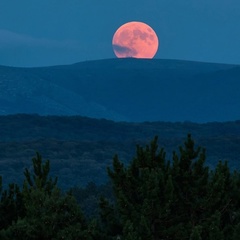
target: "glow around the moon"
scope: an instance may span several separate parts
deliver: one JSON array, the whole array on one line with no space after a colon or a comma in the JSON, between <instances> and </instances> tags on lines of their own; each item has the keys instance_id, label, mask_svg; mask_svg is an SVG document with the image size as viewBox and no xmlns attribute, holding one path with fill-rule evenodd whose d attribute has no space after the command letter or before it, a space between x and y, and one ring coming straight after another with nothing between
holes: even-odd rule
<instances>
[{"instance_id":1,"label":"glow around the moon","mask_svg":"<svg viewBox=\"0 0 240 240\"><path fill-rule=\"evenodd\" d=\"M117 29L114 35L112 40L112 44L115 55L119 58L126 58L130 57L137 58L153 58L157 52L159 43L157 35L153 29L148 25L142 22L128 22Z\"/></svg>"}]
</instances>

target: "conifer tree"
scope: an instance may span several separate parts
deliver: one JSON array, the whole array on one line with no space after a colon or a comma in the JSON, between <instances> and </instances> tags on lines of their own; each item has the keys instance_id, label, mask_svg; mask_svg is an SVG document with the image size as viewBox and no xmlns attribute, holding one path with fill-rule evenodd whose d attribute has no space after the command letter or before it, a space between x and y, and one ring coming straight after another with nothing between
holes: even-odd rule
<instances>
[{"instance_id":1,"label":"conifer tree","mask_svg":"<svg viewBox=\"0 0 240 240\"><path fill-rule=\"evenodd\" d=\"M213 240L217 239L219 240L223 240L224 238L223 232L221 230L220 225L221 217L221 213L219 211L215 211L217 212L211 217L211 223L209 227L209 240Z\"/></svg>"},{"instance_id":2,"label":"conifer tree","mask_svg":"<svg viewBox=\"0 0 240 240\"><path fill-rule=\"evenodd\" d=\"M9 184L8 189L6 190L2 190L2 177L0 177L0 230L6 228L10 225L11 225L13 221L15 221L20 217L24 215L24 210L25 212L24 206L22 200L22 195L19 188L17 184Z\"/></svg>"},{"instance_id":3,"label":"conifer tree","mask_svg":"<svg viewBox=\"0 0 240 240\"><path fill-rule=\"evenodd\" d=\"M99 205L100 209L100 216L101 224L102 234L105 239L105 240L108 239L116 238L118 236L122 235L122 226L120 223L118 213L112 204L109 203L109 201L102 197L100 197Z\"/></svg>"},{"instance_id":4,"label":"conifer tree","mask_svg":"<svg viewBox=\"0 0 240 240\"><path fill-rule=\"evenodd\" d=\"M37 157L32 158L33 168L33 173L32 173L26 168L24 173L25 177L25 187L29 188L30 189L43 189L45 192L50 194L52 190L56 187L57 183L57 178L56 176L54 180L49 176L50 168L50 161L46 160L44 164L42 161L42 157L37 151L36 156Z\"/></svg>"},{"instance_id":5,"label":"conifer tree","mask_svg":"<svg viewBox=\"0 0 240 240\"><path fill-rule=\"evenodd\" d=\"M176 192L176 196L178 200L175 206L173 207L177 209L177 215L180 217L175 220L179 221L181 217L181 222L187 222L190 220L193 226L195 226L198 220L205 212L205 205L206 197L208 193L208 187L209 171L208 167L204 166L205 160L205 150L199 147L195 150L195 144L190 135L188 135L187 139L184 144L184 147L179 147L180 157L174 151L173 156L172 176L174 181L174 185Z\"/></svg>"},{"instance_id":6,"label":"conifer tree","mask_svg":"<svg viewBox=\"0 0 240 240\"><path fill-rule=\"evenodd\" d=\"M189 240L202 240L201 235L201 226L195 226L193 229L190 237Z\"/></svg>"},{"instance_id":7,"label":"conifer tree","mask_svg":"<svg viewBox=\"0 0 240 240\"><path fill-rule=\"evenodd\" d=\"M168 233L167 233L166 229L172 227L171 222L171 205L174 199L172 178L170 174L170 163L165 160L165 153L163 149L158 150L157 139L156 137L151 143L144 148L139 146L137 146L136 156L128 168L125 168L124 166L119 160L117 156L113 159L113 169L108 169L109 176L112 180L116 197L116 206L119 212L121 222L124 230L123 233L124 237L133 236L138 239L159 239L159 237L166 237Z\"/></svg>"},{"instance_id":8,"label":"conifer tree","mask_svg":"<svg viewBox=\"0 0 240 240\"><path fill-rule=\"evenodd\" d=\"M57 179L53 181L49 175L50 168L49 161L43 163L40 154L36 154L36 158L33 158L33 172L30 172L27 168L25 171L25 181L22 193L22 197L25 210L25 215L22 217L17 219L6 229L0 232L0 238L8 240L23 240L27 239L32 240L70 239L78 240L82 239L91 240L96 232L93 225L89 228L80 208L71 194L62 194L60 190L56 185Z\"/></svg>"},{"instance_id":9,"label":"conifer tree","mask_svg":"<svg viewBox=\"0 0 240 240\"><path fill-rule=\"evenodd\" d=\"M131 221L127 221L124 227L123 231L124 237L125 235L124 239L127 240L139 240L144 238L139 237L139 233L136 232L136 229L135 231L133 225Z\"/></svg>"},{"instance_id":10,"label":"conifer tree","mask_svg":"<svg viewBox=\"0 0 240 240\"><path fill-rule=\"evenodd\" d=\"M234 228L232 240L238 240L240 235L240 222L236 225L235 226Z\"/></svg>"},{"instance_id":11,"label":"conifer tree","mask_svg":"<svg viewBox=\"0 0 240 240\"><path fill-rule=\"evenodd\" d=\"M229 239L233 236L233 231L237 232L239 220L239 202L240 196L239 192L240 182L240 178L238 174L232 176L226 163L219 162L215 170L210 171L205 164L206 157L205 150L200 147L196 148L190 134L182 147L179 148L179 153L174 152L172 163L165 159L165 153L163 149L158 150L157 137L150 144L145 147L137 146L136 156L127 168L122 164L116 155L113 160L113 169L108 168L108 173L112 181L116 200L115 212L117 211L119 215L119 221L123 229L122 233L123 238L146 239L154 240L163 239Z\"/></svg>"}]
</instances>

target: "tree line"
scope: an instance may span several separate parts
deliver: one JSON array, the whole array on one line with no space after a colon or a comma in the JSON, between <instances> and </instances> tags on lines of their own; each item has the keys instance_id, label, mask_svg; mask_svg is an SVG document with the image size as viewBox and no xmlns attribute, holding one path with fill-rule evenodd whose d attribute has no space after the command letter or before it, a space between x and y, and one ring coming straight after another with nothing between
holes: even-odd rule
<instances>
[{"instance_id":1,"label":"tree line","mask_svg":"<svg viewBox=\"0 0 240 240\"><path fill-rule=\"evenodd\" d=\"M117 155L113 158L113 165L107 169L113 192L113 198L99 197L97 213L94 217L86 217L76 198L76 189L63 193L57 184L57 178L50 177L50 160L43 161L39 152L32 160L32 168L24 170L24 181L21 187L14 183L9 185L7 189L0 189L0 239L6 240L11 239L48 240L52 239L87 240L100 239L109 240L113 239L136 240L160 240L164 239L175 240L199 240L203 239L216 240L238 240L240 235L240 172L229 170L228 163L219 161L214 169L210 169L206 164L206 154L204 148L196 147L190 134L183 145L179 147L179 151L173 152L171 161L166 159L166 154L163 148L159 148L157 136L147 146L137 146L135 156L127 167L119 159ZM2 178L0 178L0 186L2 186Z\"/></svg>"}]
</instances>

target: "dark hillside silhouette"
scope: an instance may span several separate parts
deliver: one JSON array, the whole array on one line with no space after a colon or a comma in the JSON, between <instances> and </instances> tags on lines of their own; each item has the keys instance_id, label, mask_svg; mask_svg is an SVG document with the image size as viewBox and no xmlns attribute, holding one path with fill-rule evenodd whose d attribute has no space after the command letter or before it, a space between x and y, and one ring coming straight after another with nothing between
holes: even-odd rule
<instances>
[{"instance_id":1,"label":"dark hillside silhouette","mask_svg":"<svg viewBox=\"0 0 240 240\"><path fill-rule=\"evenodd\" d=\"M0 67L0 114L35 113L42 115L79 115L97 118L104 118L119 121L183 121L202 122L235 120L240 118L240 104L238 90L240 86L240 67L236 65L205 63L175 60L145 59L107 59L109 60L88 61L70 65L36 68L24 68Z\"/></svg>"}]
</instances>

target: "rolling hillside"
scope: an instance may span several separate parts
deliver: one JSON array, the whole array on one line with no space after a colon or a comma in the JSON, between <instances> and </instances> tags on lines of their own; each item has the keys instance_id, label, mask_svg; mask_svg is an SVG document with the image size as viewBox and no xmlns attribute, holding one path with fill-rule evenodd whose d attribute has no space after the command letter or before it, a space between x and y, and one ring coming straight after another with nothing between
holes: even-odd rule
<instances>
[{"instance_id":1,"label":"rolling hillside","mask_svg":"<svg viewBox=\"0 0 240 240\"><path fill-rule=\"evenodd\" d=\"M152 60L142 59L110 59L104 60L82 62L71 65L36 68L19 68L0 66L0 115L23 113L36 113L42 115L81 115L100 119L105 118L110 120L139 122L144 121L183 121L202 122L235 120L240 119L240 101L239 97L240 81L240 66L232 65L156 59Z\"/></svg>"},{"instance_id":2,"label":"rolling hillside","mask_svg":"<svg viewBox=\"0 0 240 240\"><path fill-rule=\"evenodd\" d=\"M143 146L148 143L157 135L159 138L159 146L164 148L167 154L166 156L167 160L171 160L173 150L178 151L178 147L182 145L188 133L192 134L197 146L201 146L206 148L207 157L206 161L209 167L215 167L219 160L223 161L228 160L230 168L239 170L240 166L239 162L240 158L240 121L200 124L188 122L173 123L169 122L151 122L137 123L117 122L101 119L102 120L77 116L68 117L28 115L17 114L19 115L0 116L0 175L3 176L3 183L18 182L22 182L23 172L25 167L31 167L31 159L35 156L35 152L38 151L42 154L43 158L51 161L52 176L59 176L59 183L62 188L67 189L74 186L81 186L93 181L99 184L107 181L107 177L106 168L112 164L113 155L118 154L121 161L127 164L131 161L135 153L137 143Z\"/></svg>"}]
</instances>

